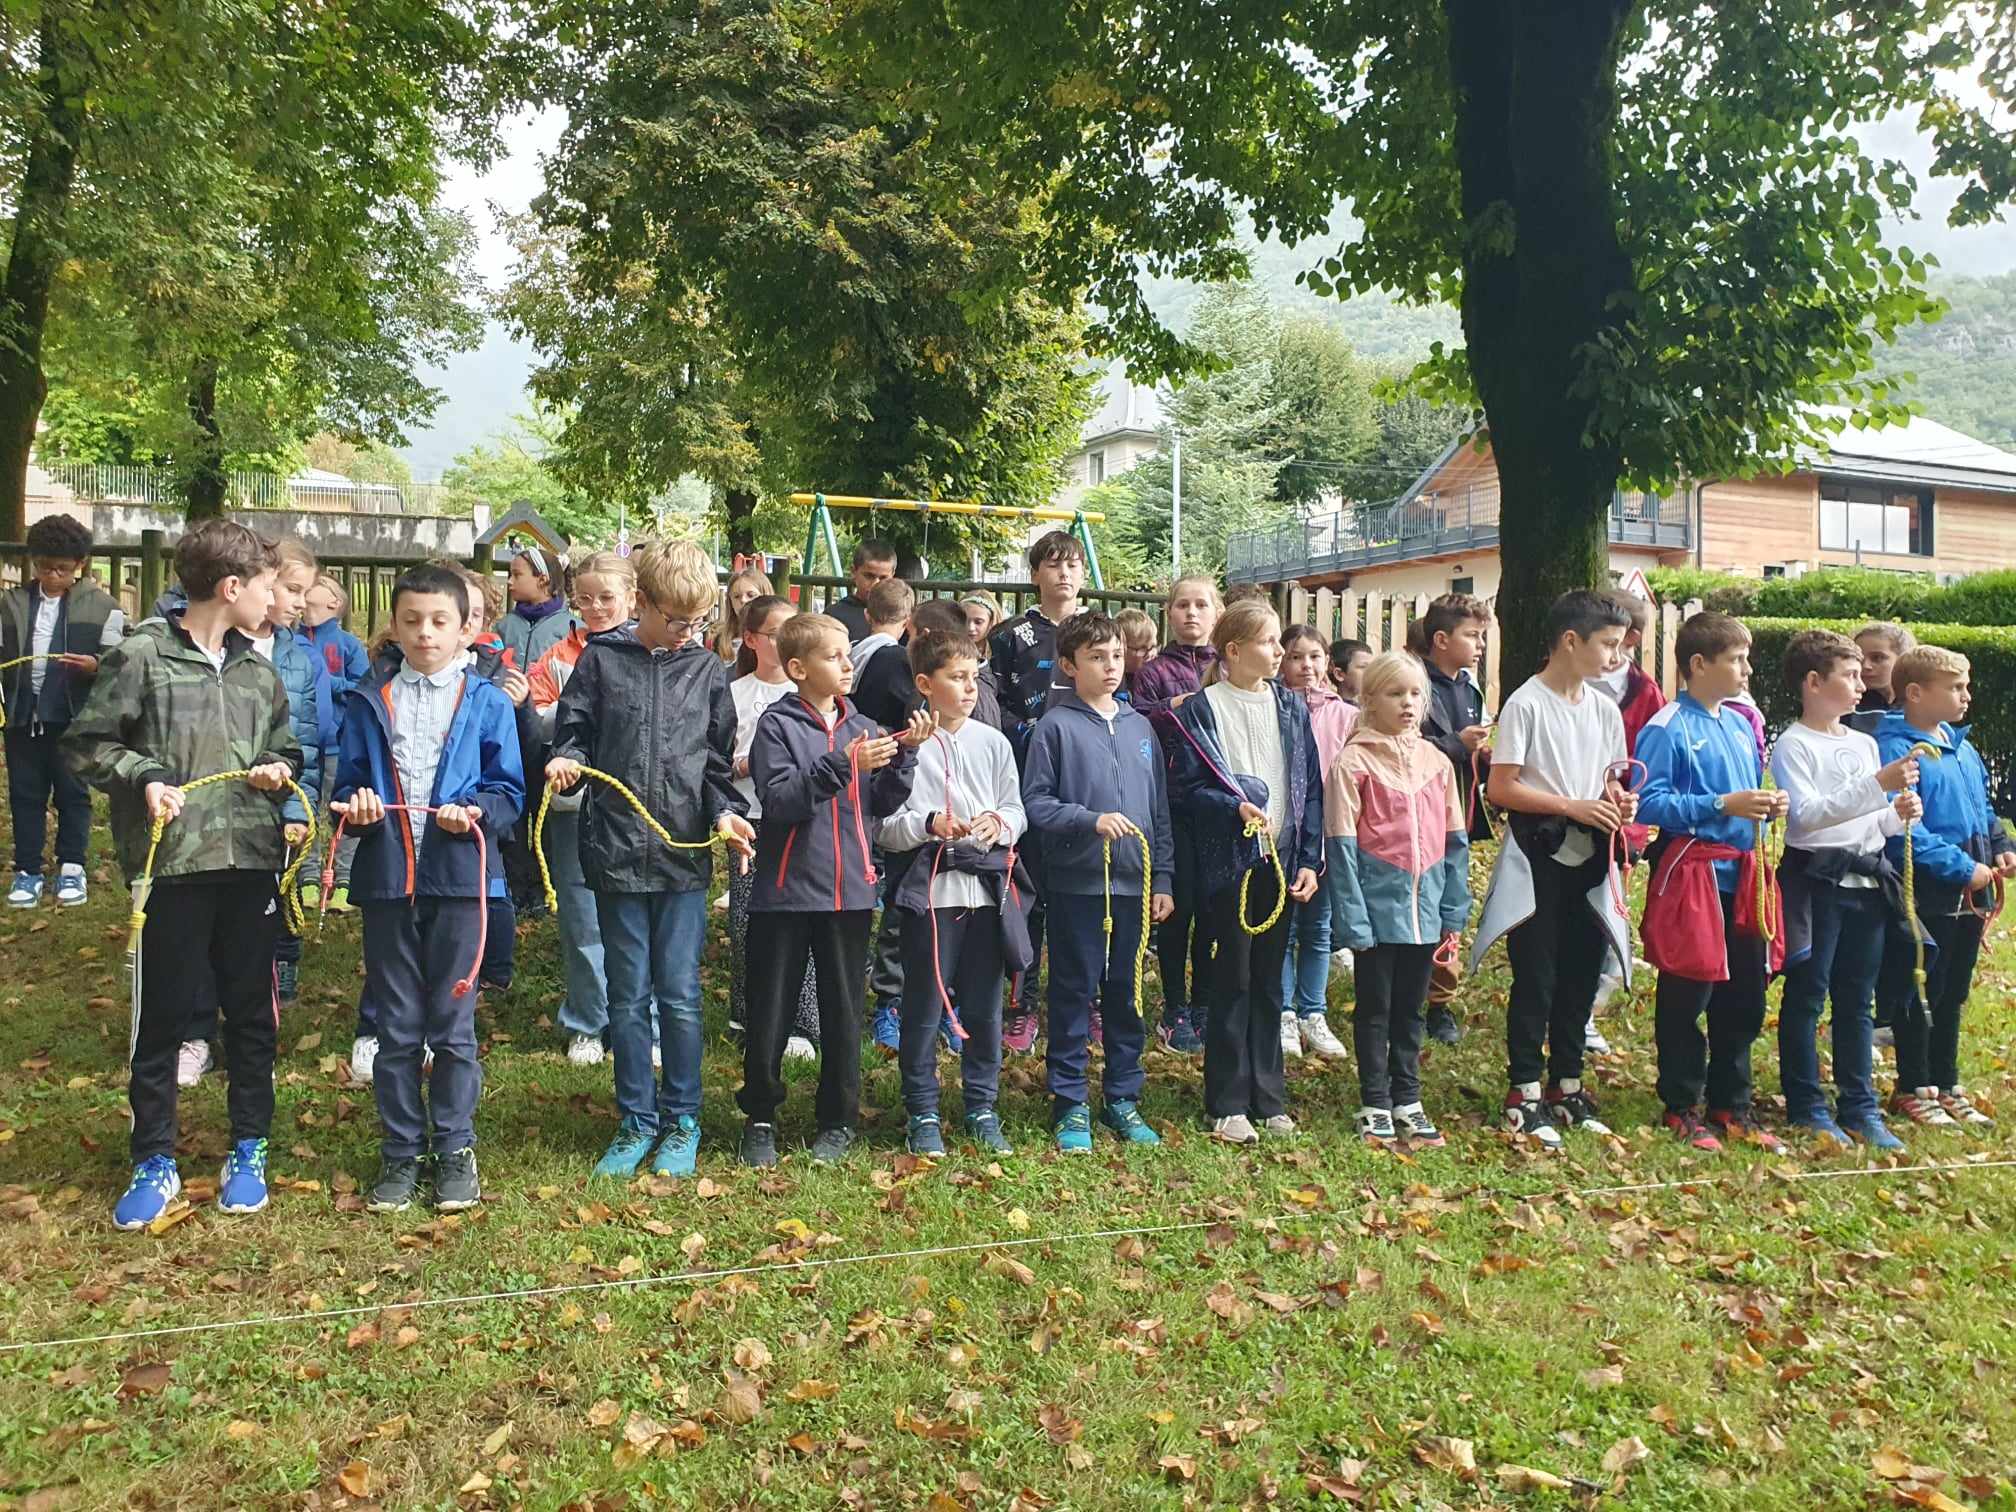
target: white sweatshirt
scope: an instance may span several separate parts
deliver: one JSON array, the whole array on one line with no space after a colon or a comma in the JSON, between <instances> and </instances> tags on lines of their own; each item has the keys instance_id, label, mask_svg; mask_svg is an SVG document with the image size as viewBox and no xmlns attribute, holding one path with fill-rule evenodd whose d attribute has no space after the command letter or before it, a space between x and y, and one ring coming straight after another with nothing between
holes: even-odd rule
<instances>
[{"instance_id":1,"label":"white sweatshirt","mask_svg":"<svg viewBox=\"0 0 2016 1512\"><path fill-rule=\"evenodd\" d=\"M1901 832L1903 825L1892 806L1893 796L1880 789L1876 775L1882 763L1873 737L1846 728L1839 734L1824 734L1796 722L1779 735L1772 752L1771 771L1777 786L1791 797L1785 844L1803 850L1846 849L1859 855L1881 850L1887 837ZM1848 886L1875 886L1874 879L1852 875L1842 880Z\"/></svg>"},{"instance_id":2,"label":"white sweatshirt","mask_svg":"<svg viewBox=\"0 0 2016 1512\"><path fill-rule=\"evenodd\" d=\"M893 852L915 851L937 840L929 831L931 815L945 811L969 821L990 812L1000 817L1004 825L1003 844L1015 845L1027 830L1013 750L1003 733L971 717L955 732L940 731L918 749L914 780L904 806L878 824L877 839L882 849ZM969 908L987 906L991 899L982 879L962 872L942 870L932 884L932 908ZM947 777L948 746L951 766L949 799ZM955 842L979 848L976 841Z\"/></svg>"}]
</instances>

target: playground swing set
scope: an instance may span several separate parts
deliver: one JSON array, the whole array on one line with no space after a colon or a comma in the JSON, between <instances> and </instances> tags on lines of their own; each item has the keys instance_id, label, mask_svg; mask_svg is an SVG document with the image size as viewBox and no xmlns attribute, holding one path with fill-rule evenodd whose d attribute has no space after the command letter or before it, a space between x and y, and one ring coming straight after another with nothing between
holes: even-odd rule
<instances>
[{"instance_id":1,"label":"playground swing set","mask_svg":"<svg viewBox=\"0 0 2016 1512\"><path fill-rule=\"evenodd\" d=\"M1085 552L1088 587L1104 589L1104 581L1090 525L1104 522L1102 513L1051 508L984 504L973 500L924 500L810 493L792 493L791 503L811 509L803 559L808 571L823 549L834 577L847 575L830 512L835 509L867 510L872 518L881 509L924 515L924 555L928 556L929 519L934 514L996 517L1064 523Z\"/></svg>"}]
</instances>

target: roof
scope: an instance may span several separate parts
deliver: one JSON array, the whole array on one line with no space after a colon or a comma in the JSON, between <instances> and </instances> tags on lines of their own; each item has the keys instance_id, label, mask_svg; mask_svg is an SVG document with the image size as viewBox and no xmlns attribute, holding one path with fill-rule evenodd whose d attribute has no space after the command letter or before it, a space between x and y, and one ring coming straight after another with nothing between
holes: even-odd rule
<instances>
[{"instance_id":1,"label":"roof","mask_svg":"<svg viewBox=\"0 0 2016 1512\"><path fill-rule=\"evenodd\" d=\"M1921 415L1903 424L1857 429L1851 425L1829 441L1825 450L1802 450L1802 459L1820 471L1867 478L2016 492L2016 456ZM1846 421L1851 412L1844 408L1830 407L1816 411L1822 415Z\"/></svg>"},{"instance_id":2,"label":"roof","mask_svg":"<svg viewBox=\"0 0 2016 1512\"><path fill-rule=\"evenodd\" d=\"M567 545L567 538L526 501L518 500L476 537L475 546L491 546L513 537L529 537L542 547L552 551L564 551Z\"/></svg>"},{"instance_id":3,"label":"roof","mask_svg":"<svg viewBox=\"0 0 2016 1512\"><path fill-rule=\"evenodd\" d=\"M1158 396L1153 388L1132 382L1123 363L1116 360L1109 363L1098 383L1099 407L1081 428L1081 446L1088 446L1102 439L1129 432L1154 434L1164 421Z\"/></svg>"}]
</instances>

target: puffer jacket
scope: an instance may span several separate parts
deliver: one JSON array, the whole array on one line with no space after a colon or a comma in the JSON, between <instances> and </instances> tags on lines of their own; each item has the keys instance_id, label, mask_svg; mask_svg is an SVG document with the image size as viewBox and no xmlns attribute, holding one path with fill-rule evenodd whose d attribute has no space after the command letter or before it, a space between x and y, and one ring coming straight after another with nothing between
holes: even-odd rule
<instances>
[{"instance_id":1,"label":"puffer jacket","mask_svg":"<svg viewBox=\"0 0 2016 1512\"><path fill-rule=\"evenodd\" d=\"M324 737L335 733L327 672L315 657L289 631L281 630L272 637L272 665L287 694L294 736L304 755L298 780L318 815L321 809L323 757L330 751ZM290 791L282 813L288 822L305 822L307 815Z\"/></svg>"},{"instance_id":2,"label":"puffer jacket","mask_svg":"<svg viewBox=\"0 0 2016 1512\"><path fill-rule=\"evenodd\" d=\"M1383 944L1435 944L1444 932L1460 932L1469 918L1468 843L1459 784L1449 759L1434 743L1417 735L1387 735L1361 721L1345 745L1324 792L1324 829L1331 863L1332 937L1338 948L1360 950Z\"/></svg>"},{"instance_id":3,"label":"puffer jacket","mask_svg":"<svg viewBox=\"0 0 2016 1512\"><path fill-rule=\"evenodd\" d=\"M558 699L551 753L604 771L624 782L675 839L692 842L708 839L722 814L743 814L746 805L731 781L736 720L726 667L712 649L697 639L672 652L653 653L628 625L590 637ZM580 857L589 884L599 893L690 891L707 887L713 876L712 847L667 848L616 791L593 779L583 779L588 789L581 806Z\"/></svg>"},{"instance_id":4,"label":"puffer jacket","mask_svg":"<svg viewBox=\"0 0 2016 1512\"><path fill-rule=\"evenodd\" d=\"M1264 810L1269 798L1264 782L1255 776L1231 771L1208 698L1190 697L1175 714L1178 738L1170 769L1169 794L1172 816L1179 824L1187 820L1194 845L1196 884L1205 898L1217 894L1263 860L1261 837L1246 835L1238 806L1247 801ZM1323 781L1307 703L1272 680L1267 685L1274 697L1288 784L1285 822L1276 841L1281 867L1291 885L1300 868L1322 873L1325 863L1321 818Z\"/></svg>"},{"instance_id":5,"label":"puffer jacket","mask_svg":"<svg viewBox=\"0 0 2016 1512\"><path fill-rule=\"evenodd\" d=\"M227 632L222 670L189 638L178 615L148 621L104 655L90 695L62 741L63 756L74 775L109 794L111 826L122 868L130 882L144 864L152 831L144 791L152 781L180 784L214 773L284 761L298 779L303 759L285 689L273 668L238 632ZM165 826L153 871L156 879L223 870L279 871L285 864L281 793L267 793L235 780L191 792L182 817Z\"/></svg>"},{"instance_id":6,"label":"puffer jacket","mask_svg":"<svg viewBox=\"0 0 2016 1512\"><path fill-rule=\"evenodd\" d=\"M896 813L904 804L915 778L916 752L900 742L895 760L871 774L859 774L851 765L848 748L858 736L877 737L882 729L839 697L832 728L801 696L779 699L759 716L748 763L764 817L756 847L751 911L838 912L872 909L876 904L878 880L871 845L878 821Z\"/></svg>"}]
</instances>

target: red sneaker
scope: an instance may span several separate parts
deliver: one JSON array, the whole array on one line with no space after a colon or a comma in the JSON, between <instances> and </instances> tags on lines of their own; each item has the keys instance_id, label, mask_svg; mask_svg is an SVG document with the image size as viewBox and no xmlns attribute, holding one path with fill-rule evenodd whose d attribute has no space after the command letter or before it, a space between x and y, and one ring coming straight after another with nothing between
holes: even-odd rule
<instances>
[{"instance_id":1,"label":"red sneaker","mask_svg":"<svg viewBox=\"0 0 2016 1512\"><path fill-rule=\"evenodd\" d=\"M1037 1033L1037 1021L1033 1014L1016 1012L1008 1015L1003 1027L1002 1042L1004 1050L1020 1053L1027 1053L1033 1049Z\"/></svg>"},{"instance_id":2,"label":"red sneaker","mask_svg":"<svg viewBox=\"0 0 2016 1512\"><path fill-rule=\"evenodd\" d=\"M1664 1116L1664 1125L1682 1141L1697 1150L1710 1153L1719 1153L1723 1147L1721 1141L1712 1130L1705 1125L1694 1111L1690 1109L1678 1112L1669 1110Z\"/></svg>"},{"instance_id":3,"label":"red sneaker","mask_svg":"<svg viewBox=\"0 0 2016 1512\"><path fill-rule=\"evenodd\" d=\"M1716 1129L1725 1143L1750 1143L1772 1154L1784 1154L1787 1148L1782 1141L1758 1121L1750 1110L1736 1111L1711 1109L1707 1116L1708 1123Z\"/></svg>"}]
</instances>

